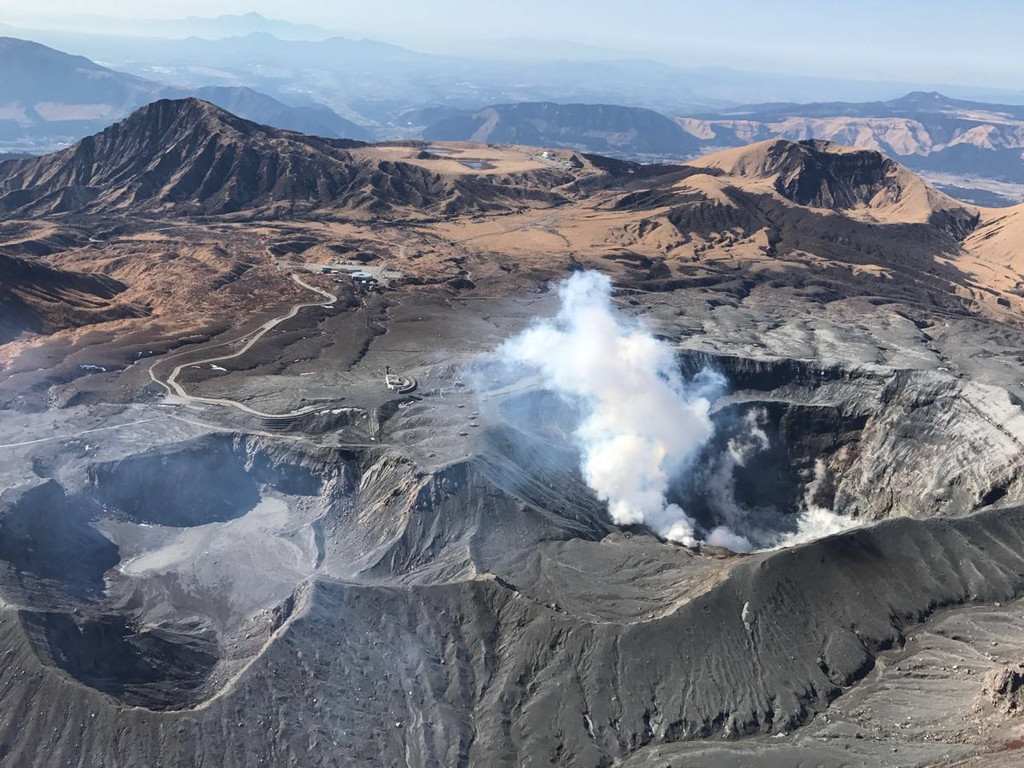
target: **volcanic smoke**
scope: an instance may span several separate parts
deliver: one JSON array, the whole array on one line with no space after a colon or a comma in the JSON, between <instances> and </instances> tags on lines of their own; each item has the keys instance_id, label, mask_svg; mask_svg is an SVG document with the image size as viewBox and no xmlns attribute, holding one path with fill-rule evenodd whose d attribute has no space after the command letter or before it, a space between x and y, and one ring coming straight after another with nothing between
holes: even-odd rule
<instances>
[{"instance_id":1,"label":"volcanic smoke","mask_svg":"<svg viewBox=\"0 0 1024 768\"><path fill-rule=\"evenodd\" d=\"M583 477L599 498L606 502L615 524L645 524L664 538L692 547L698 543L693 519L679 506L667 501L670 482L690 464L715 431L709 414L713 399L723 391L726 381L718 374L705 371L688 382L683 379L671 348L638 323L621 317L612 304L610 279L597 271L577 272L558 286L562 308L553 320L537 323L501 346L499 353L506 363L531 366L541 374L546 386L578 406L583 416L574 436L581 453ZM715 538L728 539L729 530L718 530Z\"/></svg>"}]
</instances>

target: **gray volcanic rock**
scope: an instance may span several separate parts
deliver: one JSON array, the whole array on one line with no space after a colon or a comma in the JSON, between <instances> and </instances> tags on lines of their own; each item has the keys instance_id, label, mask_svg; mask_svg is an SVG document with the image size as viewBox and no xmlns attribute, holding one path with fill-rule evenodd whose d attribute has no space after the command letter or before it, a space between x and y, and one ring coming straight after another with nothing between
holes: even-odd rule
<instances>
[{"instance_id":1,"label":"gray volcanic rock","mask_svg":"<svg viewBox=\"0 0 1024 768\"><path fill-rule=\"evenodd\" d=\"M802 725L870 670L877 654L901 642L905 631L937 607L969 601L1004 601L1024 590L1020 508L1012 507L964 519L896 520L794 549L726 561L720 577L685 587L686 574L715 562L644 536L605 535L599 509L588 504L554 514L505 495L472 467L454 467L417 479L397 457L364 458L362 478L324 484L341 456L267 452L260 441L216 439L162 450L165 462L209 461L211 451L291 495L292 517L290 538L301 542L301 518L323 533L324 570L307 583L296 572L254 620L230 606L253 597L246 582L216 579L216 567L234 550L270 569L274 537L249 513L228 523L193 521L205 551L162 526L149 531L119 513L125 502L108 503L100 526L126 553L148 550L122 560L109 597L75 598L68 614L32 607L53 599L36 587L20 594L21 611L4 611L2 636L9 662L3 671L1 728L9 735L5 759L19 765L55 765L74 754L94 762L246 765L256 758L312 766L326 750L356 764L548 764L597 765L661 744L696 738L784 732ZM669 610L641 618L584 618L571 598L550 599L531 578L527 552L546 550L559 539L589 548L577 561L561 553L548 563L587 569L590 600L612 586L613 571L600 572L622 552L638 576L660 560L681 593ZM41 491L4 500L3 524L41 498ZM115 471L142 491L147 482L129 457ZM42 714L51 700L68 701L55 728ZM349 552L376 550L360 576ZM71 464L59 473L68 487L79 487ZM39 525L26 534L34 545L49 535ZM121 735L117 742L99 736L116 723ZM305 497L325 512L300 512ZM15 597L9 575L3 588L5 602ZM77 505L103 486L76 492ZM303 481L281 480L301 465ZM243 565L237 557L224 563L229 572ZM282 696L289 706L272 716ZM345 501L358 484L361 498ZM96 738L77 740L83 728ZM117 608L119 592L131 601Z\"/></svg>"},{"instance_id":2,"label":"gray volcanic rock","mask_svg":"<svg viewBox=\"0 0 1024 768\"><path fill-rule=\"evenodd\" d=\"M188 419L131 440L100 440L92 451L58 443L3 462L9 490L0 497L0 559L0 642L9 662L0 672L0 726L11 765L57 765L72 757L97 763L243 766L259 760L315 766L332 754L354 764L600 765L700 743L748 745L751 738L791 732L820 717L938 607L1008 600L1024 592L1024 544L1019 506L984 509L999 498L1020 498L1021 408L1001 391L945 373L689 353L679 359L686 372L712 365L728 375L733 392L715 411L725 441L737 414L763 408L774 451L738 469L736 484L778 504L778 526L787 527L816 460L825 462L832 489L819 501L871 525L794 548L742 556L670 545L641 530L616 530L578 474L564 403L542 392L495 383L474 394L426 395L451 377L444 362L418 370L423 397L377 414L377 447L347 448L266 435L225 435ZM455 437L467 414L460 404L481 408L476 439ZM45 568L67 546L80 553L73 569ZM690 505L703 489L680 487L678 499ZM713 462L722 447L713 443L700 461ZM406 299L414 316L431 304ZM657 321L665 334L678 335L672 323ZM786 479L768 497L770 477ZM445 408L463 420L446 422Z\"/></svg>"}]
</instances>

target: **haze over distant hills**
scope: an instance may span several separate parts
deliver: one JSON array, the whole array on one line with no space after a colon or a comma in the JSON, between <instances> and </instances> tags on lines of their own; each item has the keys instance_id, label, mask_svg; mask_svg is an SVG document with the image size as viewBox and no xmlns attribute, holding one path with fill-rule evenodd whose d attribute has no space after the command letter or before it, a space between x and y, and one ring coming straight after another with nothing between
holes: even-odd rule
<instances>
[{"instance_id":1,"label":"haze over distant hills","mask_svg":"<svg viewBox=\"0 0 1024 768\"><path fill-rule=\"evenodd\" d=\"M13 30L17 28L37 28L41 31L110 35L129 37L155 37L171 39L192 37L214 39L258 33L270 34L285 40L321 40L338 35L339 31L310 24L304 24L268 17L255 12L214 16L190 16L183 18L137 18L103 15L92 13L51 14L40 16L26 13L12 15L16 25L0 23L0 30Z\"/></svg>"},{"instance_id":2,"label":"haze over distant hills","mask_svg":"<svg viewBox=\"0 0 1024 768\"><path fill-rule=\"evenodd\" d=\"M697 152L702 144L670 119L652 110L606 105L535 103L521 103L492 106L474 113L453 115L428 125L423 132L423 138L430 140L466 140L490 143L509 143L559 147L628 157L654 155L683 157Z\"/></svg>"},{"instance_id":3,"label":"haze over distant hills","mask_svg":"<svg viewBox=\"0 0 1024 768\"><path fill-rule=\"evenodd\" d=\"M518 36L433 46L432 52L397 45L386 34L367 41L360 33L266 19L254 13L236 16L141 22L84 17L50 20L45 29L33 28L24 15L18 34L144 77L191 87L199 85L248 85L287 102L301 95L324 103L347 117L386 125L399 112L414 107L444 104L466 109L523 101L550 101L562 103L613 103L679 113L757 101L885 100L913 90L938 88L962 98L1024 102L1024 93L974 86L926 82L805 76L743 70L739 65L706 66L696 61L683 65L651 57L560 40L571 35L569 29L538 26L535 38Z\"/></svg>"},{"instance_id":4,"label":"haze over distant hills","mask_svg":"<svg viewBox=\"0 0 1024 768\"><path fill-rule=\"evenodd\" d=\"M5 75L0 81L0 143L17 148L24 140L28 149L33 146L27 141L44 135L80 137L116 119L151 98L159 88L155 84L134 76L110 70L80 56L71 56L32 42L10 38L0 38L0 69Z\"/></svg>"},{"instance_id":5,"label":"haze over distant hills","mask_svg":"<svg viewBox=\"0 0 1024 768\"><path fill-rule=\"evenodd\" d=\"M463 140L559 147L637 160L684 159L715 150L773 138L816 138L880 150L922 173L948 192L981 205L1006 205L1024 200L1024 106L954 99L935 92L914 92L896 99L861 102L764 103L747 106L679 107L699 100L694 92L684 92L674 68L643 62L561 62L553 79L542 86L544 65L524 62L516 68L520 86L481 85L501 82L505 64L432 57L384 43L331 38L315 42L286 40L255 30L243 38L163 40L158 46L167 65L135 65L158 79L129 74L25 40L0 37L0 67L17 75L0 82L0 152L46 151L99 131L143 104L158 99L197 96L254 122L329 138ZM258 16L217 19L208 33L274 25ZM119 37L122 57L151 59L155 41ZM620 103L533 99L537 95L619 93ZM586 85L603 66L613 73L599 92ZM632 104L657 99L656 92L665 98L656 111ZM457 81L449 81L437 67L455 67ZM512 97L480 106L488 96ZM645 82L646 96L630 85ZM214 63L216 74L195 62ZM441 91L423 82L444 82ZM359 123L339 115L339 111L358 118Z\"/></svg>"},{"instance_id":6,"label":"haze over distant hills","mask_svg":"<svg viewBox=\"0 0 1024 768\"><path fill-rule=\"evenodd\" d=\"M944 187L987 205L1024 200L1024 107L953 99L936 92L914 92L893 101L860 103L765 104L736 107L690 118L680 118L678 122L707 148L737 146L774 137L796 140L815 138L882 151L918 171L928 174Z\"/></svg>"},{"instance_id":7,"label":"haze over distant hills","mask_svg":"<svg viewBox=\"0 0 1024 768\"><path fill-rule=\"evenodd\" d=\"M194 95L223 106L248 119L280 128L329 137L368 138L365 130L320 104L289 105L243 86L205 86L192 89L167 85L106 68L80 56L72 56L33 42L14 38L0 38L0 70L12 76L0 79L0 149L45 151L98 131L142 105L160 98L181 98Z\"/></svg>"},{"instance_id":8,"label":"haze over distant hills","mask_svg":"<svg viewBox=\"0 0 1024 768\"><path fill-rule=\"evenodd\" d=\"M891 101L859 103L764 104L731 108L672 120L649 110L621 106L530 103L499 105L475 111L419 112L412 118L426 120L421 136L431 140L464 140L523 143L564 147L634 159L685 159L701 154L778 137L793 140L818 139L881 151L929 177L942 188L962 198L984 205L1004 205L1024 201L1024 107L955 100L937 93L916 92Z\"/></svg>"},{"instance_id":9,"label":"haze over distant hills","mask_svg":"<svg viewBox=\"0 0 1024 768\"><path fill-rule=\"evenodd\" d=\"M195 37L213 39L248 35L254 33L269 34L281 39L292 40L317 41L336 36L339 32L309 24L300 24L278 19L270 19L258 13L250 12L243 14L208 17L191 16L183 19L125 21L125 31L136 34L174 38Z\"/></svg>"}]
</instances>

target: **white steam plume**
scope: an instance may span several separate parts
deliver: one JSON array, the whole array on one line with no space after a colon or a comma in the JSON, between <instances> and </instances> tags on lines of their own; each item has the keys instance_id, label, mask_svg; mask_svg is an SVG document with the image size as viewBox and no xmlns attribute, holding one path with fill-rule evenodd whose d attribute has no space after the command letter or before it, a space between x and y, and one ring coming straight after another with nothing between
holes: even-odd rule
<instances>
[{"instance_id":1,"label":"white steam plume","mask_svg":"<svg viewBox=\"0 0 1024 768\"><path fill-rule=\"evenodd\" d=\"M670 483L712 437L711 399L721 392L725 382L718 374L704 373L688 383L683 380L671 348L638 324L619 317L611 301L611 281L599 272L578 272L558 286L562 306L554 320L538 323L501 346L499 353L506 362L530 365L538 370L548 387L580 406L583 417L574 437L582 453L582 473L587 483L606 504L616 524L645 524L663 537L691 546L697 543L694 522L679 506L666 501ZM731 532L721 529L715 538L725 539Z\"/></svg>"},{"instance_id":2,"label":"white steam plume","mask_svg":"<svg viewBox=\"0 0 1024 768\"><path fill-rule=\"evenodd\" d=\"M770 441L763 427L767 416L763 409L752 409L745 414L742 421L743 431L728 440L726 447L713 472L706 480L706 491L710 504L724 523L711 531L706 540L708 544L724 547L735 552L751 552L755 547L749 537L736 534L732 530L749 528L750 511L740 506L735 497L736 469L744 467L753 456L769 447Z\"/></svg>"},{"instance_id":3,"label":"white steam plume","mask_svg":"<svg viewBox=\"0 0 1024 768\"><path fill-rule=\"evenodd\" d=\"M804 495L804 508L799 517L797 530L785 536L777 546L781 547L794 546L857 527L857 521L840 515L829 509L820 506L816 501L817 495L827 476L825 461L819 458L815 463L813 479L806 487Z\"/></svg>"},{"instance_id":4,"label":"white steam plume","mask_svg":"<svg viewBox=\"0 0 1024 768\"><path fill-rule=\"evenodd\" d=\"M765 428L768 417L764 408L753 408L747 412L739 423L740 429L729 439L725 449L714 464L699 477L716 520L723 522L707 536L706 543L721 546L738 553L795 546L856 527L856 522L820 505L816 500L827 480L827 466L821 457L815 461L813 478L804 489L802 509L798 514L786 514L772 506L749 508L736 499L737 473L759 454L769 449L771 442ZM732 531L743 531L742 536Z\"/></svg>"}]
</instances>

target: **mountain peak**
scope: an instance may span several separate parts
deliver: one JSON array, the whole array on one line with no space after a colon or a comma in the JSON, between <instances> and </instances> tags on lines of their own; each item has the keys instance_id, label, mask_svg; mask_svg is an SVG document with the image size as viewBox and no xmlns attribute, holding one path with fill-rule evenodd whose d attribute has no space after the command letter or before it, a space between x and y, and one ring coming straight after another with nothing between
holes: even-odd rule
<instances>
[{"instance_id":1,"label":"mountain peak","mask_svg":"<svg viewBox=\"0 0 1024 768\"><path fill-rule=\"evenodd\" d=\"M139 109L124 120L56 154L6 162L0 168L0 212L27 216L72 213L159 215L172 211L177 215L228 215L245 211L270 218L336 207L350 211L368 211L379 217L395 209L455 210L466 200L479 207L507 203L505 186L455 178L445 180L431 169L391 160L382 152L356 153L365 143L341 139L328 139L280 130L246 121L201 99L158 100ZM554 186L565 182L565 173L551 171L546 177Z\"/></svg>"},{"instance_id":2,"label":"mountain peak","mask_svg":"<svg viewBox=\"0 0 1024 768\"><path fill-rule=\"evenodd\" d=\"M168 120L234 121L245 122L230 113L203 99L193 96L189 96L180 99L168 98L157 100L144 105L131 114L125 121Z\"/></svg>"},{"instance_id":3,"label":"mountain peak","mask_svg":"<svg viewBox=\"0 0 1024 768\"><path fill-rule=\"evenodd\" d=\"M842 156L860 156L860 161L880 169L887 163L895 164L876 151L846 146L825 140L815 139L796 141L785 139L771 139L714 154L692 162L693 165L716 168L730 175L760 179L767 179L789 174L810 164L827 165Z\"/></svg>"},{"instance_id":4,"label":"mountain peak","mask_svg":"<svg viewBox=\"0 0 1024 768\"><path fill-rule=\"evenodd\" d=\"M263 173L260 159L273 154L272 141L289 138L281 152L291 158L308 154L308 145L314 143L330 152L352 143L317 139L281 131L246 121L208 102L193 97L160 100L141 107L125 119L67 149L54 154L6 164L6 176L0 180L0 209L56 212L182 205L198 212L232 212L256 198L267 198L285 171L283 159L271 173ZM310 168L311 183L316 181L316 172Z\"/></svg>"},{"instance_id":5,"label":"mountain peak","mask_svg":"<svg viewBox=\"0 0 1024 768\"><path fill-rule=\"evenodd\" d=\"M928 112L932 111L955 108L966 103L949 97L937 91L913 91L902 97L888 102L890 107L898 109L908 109Z\"/></svg>"},{"instance_id":6,"label":"mountain peak","mask_svg":"<svg viewBox=\"0 0 1024 768\"><path fill-rule=\"evenodd\" d=\"M941 193L903 166L875 150L850 147L822 140L791 141L783 139L775 139L708 156L691 164L717 169L732 176L759 182L769 182L776 193L799 205L838 211L858 211L880 222L929 222L937 215L966 222L976 219L974 211ZM954 229L964 229L958 222Z\"/></svg>"},{"instance_id":7,"label":"mountain peak","mask_svg":"<svg viewBox=\"0 0 1024 768\"><path fill-rule=\"evenodd\" d=\"M939 101L948 100L948 97L937 91L912 91L902 98L908 101Z\"/></svg>"},{"instance_id":8,"label":"mountain peak","mask_svg":"<svg viewBox=\"0 0 1024 768\"><path fill-rule=\"evenodd\" d=\"M120 146L127 156L142 156L179 144L189 136L192 142L200 142L213 135L230 133L247 134L262 127L244 120L206 101L193 97L179 99L162 99L142 106L123 120L109 127L96 136L85 138L81 144Z\"/></svg>"}]
</instances>

